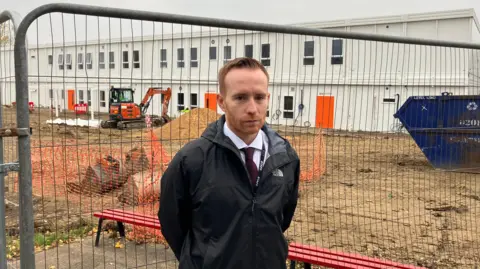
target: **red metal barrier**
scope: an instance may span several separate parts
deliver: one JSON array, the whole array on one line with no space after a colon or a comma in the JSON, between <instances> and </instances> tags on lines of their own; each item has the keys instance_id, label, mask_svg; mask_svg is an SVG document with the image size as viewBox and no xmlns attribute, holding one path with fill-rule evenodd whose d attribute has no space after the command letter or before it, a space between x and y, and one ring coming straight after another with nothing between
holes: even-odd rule
<instances>
[{"instance_id":1,"label":"red metal barrier","mask_svg":"<svg viewBox=\"0 0 480 269\"><path fill-rule=\"evenodd\" d=\"M31 102L30 100L29 105L29 111L32 112L34 111L34 106L35 108L34 102Z\"/></svg>"},{"instance_id":2,"label":"red metal barrier","mask_svg":"<svg viewBox=\"0 0 480 269\"><path fill-rule=\"evenodd\" d=\"M88 109L88 105L86 104L75 104L74 107L75 114L86 114Z\"/></svg>"}]
</instances>

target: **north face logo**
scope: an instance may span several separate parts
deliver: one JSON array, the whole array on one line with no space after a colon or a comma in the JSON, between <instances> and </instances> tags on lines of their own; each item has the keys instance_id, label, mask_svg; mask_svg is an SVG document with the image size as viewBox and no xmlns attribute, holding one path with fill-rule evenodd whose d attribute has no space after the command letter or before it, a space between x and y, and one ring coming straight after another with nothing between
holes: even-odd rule
<instances>
[{"instance_id":1,"label":"north face logo","mask_svg":"<svg viewBox=\"0 0 480 269\"><path fill-rule=\"evenodd\" d=\"M272 172L273 176L279 177L283 177L283 173L280 169L276 169Z\"/></svg>"}]
</instances>

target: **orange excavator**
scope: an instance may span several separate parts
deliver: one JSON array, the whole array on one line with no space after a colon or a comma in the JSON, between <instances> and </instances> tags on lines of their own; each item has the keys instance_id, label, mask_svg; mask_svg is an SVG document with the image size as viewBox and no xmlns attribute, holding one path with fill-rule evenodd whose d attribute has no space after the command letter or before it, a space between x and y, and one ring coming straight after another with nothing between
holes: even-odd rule
<instances>
[{"instance_id":1,"label":"orange excavator","mask_svg":"<svg viewBox=\"0 0 480 269\"><path fill-rule=\"evenodd\" d=\"M162 113L161 117L154 115L150 116L151 126L156 127L161 126L171 121L170 117L167 115L169 103L171 98L171 87L164 90L161 88L149 88L140 104L137 105L133 100L134 92L132 88L116 88L112 86L109 93L109 119L101 122L101 128L117 128L122 130L129 129L143 128L147 127L146 118L146 113L154 95L159 94L164 94L164 99L162 105Z\"/></svg>"}]
</instances>

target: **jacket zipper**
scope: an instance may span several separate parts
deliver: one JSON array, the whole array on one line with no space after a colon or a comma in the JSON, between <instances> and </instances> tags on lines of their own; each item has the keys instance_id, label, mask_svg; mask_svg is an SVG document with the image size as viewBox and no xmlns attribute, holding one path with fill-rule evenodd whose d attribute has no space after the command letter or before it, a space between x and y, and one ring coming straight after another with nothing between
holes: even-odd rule
<instances>
[{"instance_id":1,"label":"jacket zipper","mask_svg":"<svg viewBox=\"0 0 480 269\"><path fill-rule=\"evenodd\" d=\"M252 191L253 195L252 200L252 268L256 268L256 253L255 246L256 248L255 241L256 234L255 227L256 223L255 219L255 215L256 197L258 189L255 185L250 184L251 186ZM259 187L263 177L264 173L263 172L260 176L259 181L258 187ZM250 176L248 172L248 170L244 164L245 169L247 172L248 177L251 183L251 181ZM265 167L265 162L264 165Z\"/></svg>"},{"instance_id":2,"label":"jacket zipper","mask_svg":"<svg viewBox=\"0 0 480 269\"><path fill-rule=\"evenodd\" d=\"M255 264L256 266L255 243L254 245L255 239L255 205L257 201L256 200L257 189L252 184L248 184L251 186L251 190L253 195L252 200L252 205L251 209L252 217L252 266L253 268ZM246 174L249 179L250 183L251 182L249 174L245 164L243 166ZM260 187L260 183L262 182L262 178L264 178L266 174L262 173L261 177L259 180L259 186L257 187ZM275 169L289 163L284 163L274 168L272 171ZM241 157L236 154L238 158L239 158L241 162L243 162L241 158ZM269 158L270 158L276 155L271 155Z\"/></svg>"},{"instance_id":3,"label":"jacket zipper","mask_svg":"<svg viewBox=\"0 0 480 269\"><path fill-rule=\"evenodd\" d=\"M252 206L252 268L255 268L256 266L256 255L255 246L256 248L255 239L255 207L256 199L255 194L256 196L256 190L253 195Z\"/></svg>"},{"instance_id":4,"label":"jacket zipper","mask_svg":"<svg viewBox=\"0 0 480 269\"><path fill-rule=\"evenodd\" d=\"M255 214L256 194L257 190L255 188L250 182L251 182L249 173L247 168L245 164L243 164L243 167L246 175L249 180L249 184L253 195L252 200L251 212L252 222L252 243L251 241L252 247L252 267L254 266L256 261L255 256L255 243L254 245L255 239L255 218L254 214ZM243 161L239 155L235 154L239 159L242 163ZM261 177L260 180L261 182Z\"/></svg>"},{"instance_id":5,"label":"jacket zipper","mask_svg":"<svg viewBox=\"0 0 480 269\"><path fill-rule=\"evenodd\" d=\"M255 206L257 201L256 198L257 193L258 189L259 188L262 181L262 178L266 178L270 173L266 174L267 173L262 173L260 178L259 181L258 188L255 188L255 186L252 186L253 195L252 202L252 268L255 267L256 263L256 258L255 243L254 245L255 239ZM272 170L272 171L279 168L280 167L285 165L289 163L288 162L275 166ZM249 178L248 169L247 171L245 164L244 166L248 176ZM273 155L268 158L275 156Z\"/></svg>"}]
</instances>

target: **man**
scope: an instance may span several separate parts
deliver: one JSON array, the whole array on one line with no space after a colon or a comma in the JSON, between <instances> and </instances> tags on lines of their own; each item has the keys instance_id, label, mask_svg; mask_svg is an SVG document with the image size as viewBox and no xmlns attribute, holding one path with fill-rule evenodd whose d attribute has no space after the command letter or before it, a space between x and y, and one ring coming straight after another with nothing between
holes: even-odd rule
<instances>
[{"instance_id":1,"label":"man","mask_svg":"<svg viewBox=\"0 0 480 269\"><path fill-rule=\"evenodd\" d=\"M220 94L218 98L219 105L225 114L218 120L208 126L200 138L188 143L176 154L162 178L159 217L162 233L180 262L179 269L194 269L198 268L221 269L286 268L288 245L283 234L290 225L297 204L300 164L299 157L289 143L265 124L266 113L270 96L268 92L268 73L260 62L250 58L237 58L228 63L219 71L219 80Z\"/></svg>"}]
</instances>

